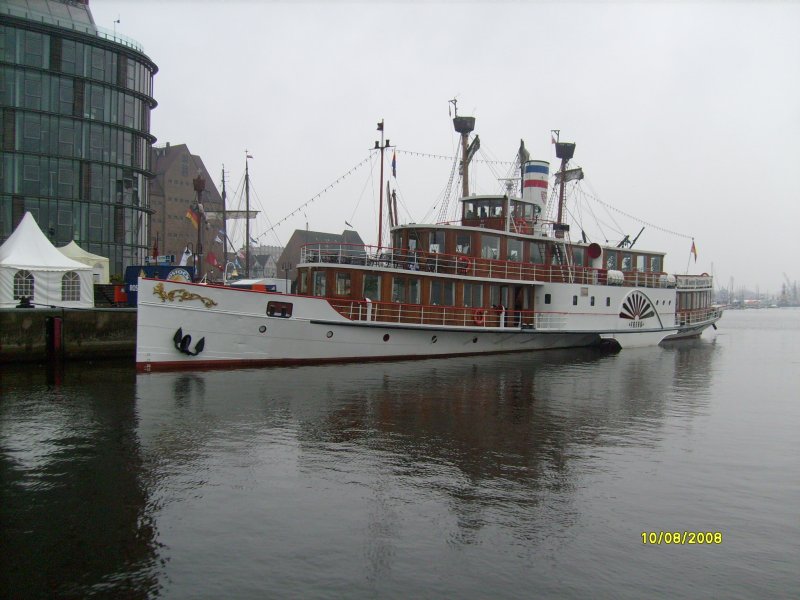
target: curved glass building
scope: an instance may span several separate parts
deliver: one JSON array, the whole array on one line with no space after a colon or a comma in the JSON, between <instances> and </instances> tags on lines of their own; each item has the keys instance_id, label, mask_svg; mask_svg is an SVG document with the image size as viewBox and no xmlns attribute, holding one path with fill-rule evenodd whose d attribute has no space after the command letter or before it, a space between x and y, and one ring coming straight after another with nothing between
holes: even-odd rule
<instances>
[{"instance_id":1,"label":"curved glass building","mask_svg":"<svg viewBox=\"0 0 800 600\"><path fill-rule=\"evenodd\" d=\"M156 105L152 90L157 67L136 42L95 26L87 0L6 0L0 8L0 119L3 128L0 143L0 243L6 240L26 212L30 211L45 234L57 247L74 240L86 251L108 257L111 275L122 275L125 266L142 263L150 245L148 233L149 207L147 179L152 176L149 164L154 137L150 133L150 112Z\"/></svg>"}]
</instances>

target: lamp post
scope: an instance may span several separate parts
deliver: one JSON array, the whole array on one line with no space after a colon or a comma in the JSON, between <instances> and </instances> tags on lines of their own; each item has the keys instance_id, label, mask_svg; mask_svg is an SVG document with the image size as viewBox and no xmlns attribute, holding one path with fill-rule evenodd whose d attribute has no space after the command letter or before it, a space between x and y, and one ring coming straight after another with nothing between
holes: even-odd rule
<instances>
[{"instance_id":1,"label":"lamp post","mask_svg":"<svg viewBox=\"0 0 800 600\"><path fill-rule=\"evenodd\" d=\"M196 200L195 211L198 217L197 230L197 246L196 244L197 253L195 256L195 277L196 281L201 280L202 274L202 256L203 252L202 243L202 231L205 220L205 214L202 202L202 194L205 188L205 180L199 171L196 177L193 180L193 187L197 196Z\"/></svg>"}]
</instances>

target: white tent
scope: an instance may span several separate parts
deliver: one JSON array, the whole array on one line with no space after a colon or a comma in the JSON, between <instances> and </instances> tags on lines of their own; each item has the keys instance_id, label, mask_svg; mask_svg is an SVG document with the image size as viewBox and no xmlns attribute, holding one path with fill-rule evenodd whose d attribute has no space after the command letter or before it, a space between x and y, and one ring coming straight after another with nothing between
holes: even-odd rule
<instances>
[{"instance_id":1,"label":"white tent","mask_svg":"<svg viewBox=\"0 0 800 600\"><path fill-rule=\"evenodd\" d=\"M73 308L93 307L94 303L91 267L66 257L48 240L30 213L26 213L19 225L7 240L0 247L0 307L12 307L18 304L22 296L31 298L31 302L38 307L55 306Z\"/></svg>"},{"instance_id":2,"label":"white tent","mask_svg":"<svg viewBox=\"0 0 800 600\"><path fill-rule=\"evenodd\" d=\"M67 257L91 267L94 283L109 284L109 259L105 257L91 253L83 249L74 240L65 246L56 248Z\"/></svg>"}]
</instances>

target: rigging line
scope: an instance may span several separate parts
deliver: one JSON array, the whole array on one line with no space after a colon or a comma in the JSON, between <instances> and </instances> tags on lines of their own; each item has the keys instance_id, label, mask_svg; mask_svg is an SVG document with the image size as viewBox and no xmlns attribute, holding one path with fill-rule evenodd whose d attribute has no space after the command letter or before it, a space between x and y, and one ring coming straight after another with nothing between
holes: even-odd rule
<instances>
[{"instance_id":1,"label":"rigging line","mask_svg":"<svg viewBox=\"0 0 800 600\"><path fill-rule=\"evenodd\" d=\"M613 224L616 228L617 233L624 236L623 228L618 222L612 213L606 207L606 213L611 220ZM596 195L590 183L586 182L587 187L589 187L592 193L591 194L584 192L587 198L591 198Z\"/></svg>"},{"instance_id":2,"label":"rigging line","mask_svg":"<svg viewBox=\"0 0 800 600\"><path fill-rule=\"evenodd\" d=\"M583 196L584 197L582 201L591 215L597 225L601 235L603 239L608 240L608 237L605 232L603 228L602 223L598 217L595 213L591 204L586 200L585 193L582 192Z\"/></svg>"},{"instance_id":3,"label":"rigging line","mask_svg":"<svg viewBox=\"0 0 800 600\"><path fill-rule=\"evenodd\" d=\"M609 209L619 213L639 223L669 234L686 239L694 239L694 236L689 235L673 231L648 222L627 213L602 201L594 195L589 195L589 197Z\"/></svg>"},{"instance_id":4,"label":"rigging line","mask_svg":"<svg viewBox=\"0 0 800 600\"><path fill-rule=\"evenodd\" d=\"M453 160L454 156L439 155L414 151L402 150L398 149L395 151L399 154L404 154L412 156L427 158L432 158L446 160ZM514 162L482 159L474 159L475 162L509 166L513 166ZM456 153L456 158L458 154Z\"/></svg>"},{"instance_id":5,"label":"rigging line","mask_svg":"<svg viewBox=\"0 0 800 600\"><path fill-rule=\"evenodd\" d=\"M332 183L319 192L304 203L299 206L288 215L278 221L263 233L265 234L274 229L279 225L286 221L307 206L315 201L345 178L350 176L355 171L361 167L372 158L369 156L357 164L353 167L344 175L338 178Z\"/></svg>"},{"instance_id":6,"label":"rigging line","mask_svg":"<svg viewBox=\"0 0 800 600\"><path fill-rule=\"evenodd\" d=\"M258 206L261 208L261 212L262 216L266 219L268 225L272 226L269 218L263 204L259 198L251 177L250 186L258 202ZM268 231L272 231L274 237L279 247L283 245L280 239L275 231L272 228ZM264 232L259 234L254 237L255 240L258 240L268 232Z\"/></svg>"},{"instance_id":7,"label":"rigging line","mask_svg":"<svg viewBox=\"0 0 800 600\"><path fill-rule=\"evenodd\" d=\"M350 217L348 220L351 224L352 223L359 206L364 196L365 191L370 183L373 182L374 160L370 165L370 171L369 176L365 180L358 200Z\"/></svg>"}]
</instances>

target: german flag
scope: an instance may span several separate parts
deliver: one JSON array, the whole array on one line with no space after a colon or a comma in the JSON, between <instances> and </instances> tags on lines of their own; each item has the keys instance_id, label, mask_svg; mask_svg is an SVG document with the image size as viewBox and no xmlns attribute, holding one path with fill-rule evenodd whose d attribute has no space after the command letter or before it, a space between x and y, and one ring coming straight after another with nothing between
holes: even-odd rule
<instances>
[{"instance_id":1,"label":"german flag","mask_svg":"<svg viewBox=\"0 0 800 600\"><path fill-rule=\"evenodd\" d=\"M190 207L187 211L186 218L190 220L196 229L200 228L199 227L200 219L200 215L196 212Z\"/></svg>"}]
</instances>

